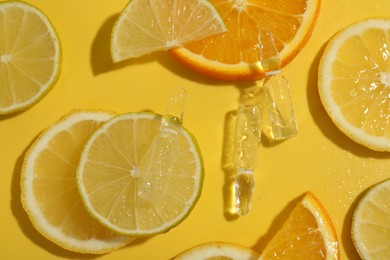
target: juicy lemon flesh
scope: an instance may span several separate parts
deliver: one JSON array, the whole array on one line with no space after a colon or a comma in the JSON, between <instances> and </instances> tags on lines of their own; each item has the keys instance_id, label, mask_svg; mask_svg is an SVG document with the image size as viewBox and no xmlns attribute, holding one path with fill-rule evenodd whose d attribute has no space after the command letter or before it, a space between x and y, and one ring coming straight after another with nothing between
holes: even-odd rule
<instances>
[{"instance_id":1,"label":"juicy lemon flesh","mask_svg":"<svg viewBox=\"0 0 390 260\"><path fill-rule=\"evenodd\" d=\"M283 52L285 45L293 40L302 24L307 7L307 0L301 0L288 3L281 0L276 1L270 0L256 1L252 0L242 1L234 1L214 0L213 3L226 21L225 22L228 29L227 33L217 35L195 42L186 45L185 48L194 53L199 54L210 60L225 64L255 63L260 60L258 35L260 29L266 29L271 31L275 36L275 44L279 53Z\"/></svg>"},{"instance_id":2,"label":"juicy lemon flesh","mask_svg":"<svg viewBox=\"0 0 390 260\"><path fill-rule=\"evenodd\" d=\"M33 104L45 93L56 78L58 73L59 53L59 43L56 35L48 20L34 8L25 4L16 2L10 4L4 3L0 5L0 27L2 31L0 38L0 80L2 84L0 88L0 113L7 113L7 111L18 110Z\"/></svg>"},{"instance_id":3,"label":"juicy lemon flesh","mask_svg":"<svg viewBox=\"0 0 390 260\"><path fill-rule=\"evenodd\" d=\"M177 47L189 42L205 38L211 35L222 33L226 30L222 20L216 10L208 1L200 0L178 1L180 0L168 1L163 0L147 1L133 0L127 6L121 14L114 28L113 33L111 47L114 61L118 61L141 56L156 51L162 51Z\"/></svg>"},{"instance_id":4,"label":"juicy lemon flesh","mask_svg":"<svg viewBox=\"0 0 390 260\"><path fill-rule=\"evenodd\" d=\"M390 183L388 180L387 183L379 184L378 188L373 188L371 192L367 193L368 196L364 196L354 215L352 231L352 237L354 242L357 247L358 251L364 259L390 259L390 214L389 202L390 200Z\"/></svg>"},{"instance_id":5,"label":"juicy lemon flesh","mask_svg":"<svg viewBox=\"0 0 390 260\"><path fill-rule=\"evenodd\" d=\"M212 242L200 245L199 245L188 250L178 255L174 260L191 260L195 259L214 260L258 260L259 254L249 248L234 244L230 243L222 242Z\"/></svg>"},{"instance_id":6,"label":"juicy lemon flesh","mask_svg":"<svg viewBox=\"0 0 390 260\"><path fill-rule=\"evenodd\" d=\"M332 97L339 108L345 120L353 126L360 129L368 135L390 139L390 132L388 127L390 116L390 64L389 57L390 51L388 47L389 43L390 31L378 28L371 28L349 38L343 43L337 53L337 57L332 68L332 78L331 85Z\"/></svg>"},{"instance_id":7,"label":"juicy lemon flesh","mask_svg":"<svg viewBox=\"0 0 390 260\"><path fill-rule=\"evenodd\" d=\"M107 229L89 215L83 204L77 188L76 175L77 165L84 145L90 136L98 127L102 123L101 119L108 119L112 115L103 115L98 121L92 118L83 120L55 133L49 131L50 139L44 136L37 139L36 143L26 155L24 172L25 176L22 182L22 201L33 223L42 234L61 246L69 250L86 253L105 253L122 246L134 239L120 236Z\"/></svg>"},{"instance_id":8,"label":"juicy lemon flesh","mask_svg":"<svg viewBox=\"0 0 390 260\"><path fill-rule=\"evenodd\" d=\"M155 163L150 156L150 149L152 141L160 130L161 118L153 115L141 116L137 118L125 115L124 119L118 119L108 127L101 130L90 143L89 147L84 151L85 157L79 169L79 185L88 207L94 215L108 227L120 233L129 234L154 233L161 232L169 228L185 217L199 195L201 178L199 175L202 170L198 156L198 152L191 138L185 130L179 135L177 152L176 156L164 164L162 169L153 168ZM171 174L163 174L169 170ZM157 184L150 187L151 182ZM173 167L170 170L163 167Z\"/></svg>"}]
</instances>

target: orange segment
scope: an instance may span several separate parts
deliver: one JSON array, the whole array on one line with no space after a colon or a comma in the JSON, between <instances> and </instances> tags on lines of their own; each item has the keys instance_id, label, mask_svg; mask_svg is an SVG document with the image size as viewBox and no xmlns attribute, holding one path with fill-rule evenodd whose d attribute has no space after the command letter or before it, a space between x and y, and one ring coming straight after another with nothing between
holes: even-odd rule
<instances>
[{"instance_id":1,"label":"orange segment","mask_svg":"<svg viewBox=\"0 0 390 260\"><path fill-rule=\"evenodd\" d=\"M272 32L275 38L277 48L280 54L283 66L293 59L309 39L319 12L320 4L320 0L299 0L291 2L287 2L283 0L262 0L258 1L250 0L235 0L231 1L219 0L212 0L223 19L229 32L222 34L209 37L205 39L188 44L182 48L171 50L172 55L185 64L196 71L215 78L229 80L252 79L260 78L263 73L262 69L258 67L257 63L260 59L259 52L259 42L258 37L260 30L266 29Z\"/></svg>"},{"instance_id":2,"label":"orange segment","mask_svg":"<svg viewBox=\"0 0 390 260\"><path fill-rule=\"evenodd\" d=\"M309 191L293 210L289 217L277 234L273 237L264 250L260 259L320 259L339 259L339 246L337 236L332 222L328 214L323 206L317 198Z\"/></svg>"}]
</instances>

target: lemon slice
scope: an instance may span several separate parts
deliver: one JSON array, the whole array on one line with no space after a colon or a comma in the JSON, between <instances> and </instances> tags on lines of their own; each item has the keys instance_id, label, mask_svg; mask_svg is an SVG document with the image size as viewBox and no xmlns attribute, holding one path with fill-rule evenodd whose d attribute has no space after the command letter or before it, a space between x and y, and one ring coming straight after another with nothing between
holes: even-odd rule
<instances>
[{"instance_id":1,"label":"lemon slice","mask_svg":"<svg viewBox=\"0 0 390 260\"><path fill-rule=\"evenodd\" d=\"M104 227L90 216L84 206L77 189L76 176L76 169L82 149L90 136L97 127L114 115L112 113L97 111L74 111L42 132L26 153L22 169L21 184L21 197L22 203L30 219L37 231L47 238L65 249L78 252L99 254L108 252L125 245L135 239L118 235Z\"/></svg>"},{"instance_id":2,"label":"lemon slice","mask_svg":"<svg viewBox=\"0 0 390 260\"><path fill-rule=\"evenodd\" d=\"M85 204L91 215L108 228L116 232L127 235L150 235L167 231L185 219L193 208L200 195L203 181L203 161L195 138L186 130L180 126L177 142L175 156L166 158L150 156L157 153L153 149L157 149L152 143L160 133L162 117L152 113L130 113L117 116L107 122L93 134L82 153L78 169L78 186Z\"/></svg>"},{"instance_id":3,"label":"lemon slice","mask_svg":"<svg viewBox=\"0 0 390 260\"><path fill-rule=\"evenodd\" d=\"M390 207L389 209L390 201L390 180L387 180L374 186L366 192L359 202L354 212L352 224L352 239L357 250L362 258L367 260L370 259L390 259Z\"/></svg>"},{"instance_id":4,"label":"lemon slice","mask_svg":"<svg viewBox=\"0 0 390 260\"><path fill-rule=\"evenodd\" d=\"M332 39L327 46L320 61L318 85L321 100L327 112L338 128L353 140L373 150L382 151L390 151L390 61L389 57L390 33L390 19L373 18L358 22L345 28Z\"/></svg>"},{"instance_id":5,"label":"lemon slice","mask_svg":"<svg viewBox=\"0 0 390 260\"><path fill-rule=\"evenodd\" d=\"M224 260L222 259L231 260L258 260L259 254L252 250L246 247L241 246L236 244L223 242L212 242L203 244L190 249L182 253L173 259L176 260L191 260L208 259L212 260L213 259L217 260L219 259Z\"/></svg>"},{"instance_id":6,"label":"lemon slice","mask_svg":"<svg viewBox=\"0 0 390 260\"><path fill-rule=\"evenodd\" d=\"M0 3L0 83L0 114L7 114L25 109L37 103L53 86L59 77L61 56L59 40L54 28L46 16L38 9L28 4L18 1L7 1Z\"/></svg>"},{"instance_id":7,"label":"lemon slice","mask_svg":"<svg viewBox=\"0 0 390 260\"><path fill-rule=\"evenodd\" d=\"M118 62L126 59L138 57L152 52L166 50L197 40L200 40L209 36L221 33L226 31L223 21L215 7L207 0L175 0L171 1L161 0L151 0L147 1L139 0L131 0L123 10L116 22L113 29L111 39L111 54L114 62Z\"/></svg>"}]
</instances>

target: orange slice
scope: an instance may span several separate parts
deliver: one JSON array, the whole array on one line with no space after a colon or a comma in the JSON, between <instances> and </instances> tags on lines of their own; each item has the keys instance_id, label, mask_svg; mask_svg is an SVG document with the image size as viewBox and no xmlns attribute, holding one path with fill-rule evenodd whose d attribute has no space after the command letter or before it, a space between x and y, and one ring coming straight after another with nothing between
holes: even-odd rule
<instances>
[{"instance_id":1,"label":"orange slice","mask_svg":"<svg viewBox=\"0 0 390 260\"><path fill-rule=\"evenodd\" d=\"M188 44L181 48L171 50L170 53L177 59L197 72L216 78L226 80L244 80L260 78L263 74L263 69L256 64L260 60L259 49L259 43L258 36L261 30L264 29L271 31L275 38L277 48L280 54L283 66L292 60L307 42L310 37L315 24L316 19L319 13L320 4L320 0L298 0L294 1L274 0L235 0L231 1L219 0L212 0L212 1L222 17L228 30L226 33L209 37L205 39Z\"/></svg>"},{"instance_id":2,"label":"orange slice","mask_svg":"<svg viewBox=\"0 0 390 260\"><path fill-rule=\"evenodd\" d=\"M288 259L292 260L297 259L339 259L339 245L334 226L328 214L323 206L317 198L311 192L307 192L303 198L295 207L282 227L278 232L271 240L263 251L260 259Z\"/></svg>"}]
</instances>

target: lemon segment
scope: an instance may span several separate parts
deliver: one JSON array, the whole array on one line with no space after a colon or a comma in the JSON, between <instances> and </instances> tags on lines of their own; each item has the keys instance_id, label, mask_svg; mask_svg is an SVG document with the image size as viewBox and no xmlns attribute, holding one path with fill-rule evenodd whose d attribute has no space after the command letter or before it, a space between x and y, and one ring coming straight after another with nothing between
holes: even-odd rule
<instances>
[{"instance_id":1,"label":"lemon segment","mask_svg":"<svg viewBox=\"0 0 390 260\"><path fill-rule=\"evenodd\" d=\"M390 51L389 47L390 41L390 19L373 18L358 22L345 28L333 37L326 48L320 62L318 85L321 101L329 115L338 128L353 140L373 150L382 151L390 151L390 62L388 58Z\"/></svg>"},{"instance_id":2,"label":"lemon segment","mask_svg":"<svg viewBox=\"0 0 390 260\"><path fill-rule=\"evenodd\" d=\"M186 43L206 38L212 35L218 34L226 31L224 23L214 6L207 0L175 0L171 1L161 0L144 1L142 0L131 0L123 10L119 16L114 26L111 38L111 52L113 61L118 62L126 59L138 57L153 52L166 50L181 46Z\"/></svg>"},{"instance_id":3,"label":"lemon segment","mask_svg":"<svg viewBox=\"0 0 390 260\"><path fill-rule=\"evenodd\" d=\"M186 130L182 128L178 136L177 151L174 157L162 163L156 162L162 158L150 157L153 141L159 133L162 120L161 116L150 113L130 113L117 116L105 123L94 133L82 152L77 174L79 191L90 214L109 229L121 234L138 236L155 234L167 231L185 219L194 206L200 195L203 181L203 161L195 138Z\"/></svg>"},{"instance_id":4,"label":"lemon segment","mask_svg":"<svg viewBox=\"0 0 390 260\"><path fill-rule=\"evenodd\" d=\"M75 110L43 131L27 151L23 164L21 178L21 198L23 206L36 230L50 240L67 250L84 253L100 254L109 252L125 245L135 239L131 237L120 236L105 228L90 216L84 206L77 189L76 176L76 170L81 152L90 135L104 122L113 116L110 112Z\"/></svg>"},{"instance_id":5,"label":"lemon segment","mask_svg":"<svg viewBox=\"0 0 390 260\"><path fill-rule=\"evenodd\" d=\"M57 34L53 26L45 15L37 8L23 2L17 1L8 1L0 3L0 47L0 114L8 114L28 108L36 103L51 89L58 79L60 71L61 53L59 39Z\"/></svg>"},{"instance_id":6,"label":"lemon segment","mask_svg":"<svg viewBox=\"0 0 390 260\"><path fill-rule=\"evenodd\" d=\"M352 239L357 250L361 257L366 260L373 259L390 259L390 207L389 209L390 201L390 180L387 180L374 186L367 191L360 200L354 212L351 231L352 231Z\"/></svg>"}]
</instances>

